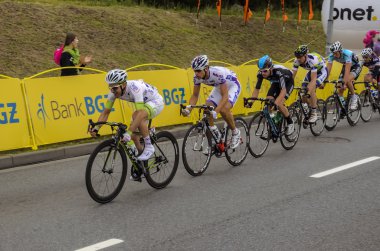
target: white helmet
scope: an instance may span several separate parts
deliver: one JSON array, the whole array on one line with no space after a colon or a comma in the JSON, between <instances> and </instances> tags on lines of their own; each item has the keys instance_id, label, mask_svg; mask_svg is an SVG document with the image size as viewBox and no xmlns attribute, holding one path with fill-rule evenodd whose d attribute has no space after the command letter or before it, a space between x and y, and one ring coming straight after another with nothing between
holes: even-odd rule
<instances>
[{"instance_id":1,"label":"white helmet","mask_svg":"<svg viewBox=\"0 0 380 251\"><path fill-rule=\"evenodd\" d=\"M196 56L192 61L191 65L193 70L203 70L209 65L209 61L207 55L198 55L200 56Z\"/></svg>"},{"instance_id":2,"label":"white helmet","mask_svg":"<svg viewBox=\"0 0 380 251\"><path fill-rule=\"evenodd\" d=\"M342 45L339 41L337 41L333 43L330 47L331 54L332 53L338 52L343 50Z\"/></svg>"},{"instance_id":3,"label":"white helmet","mask_svg":"<svg viewBox=\"0 0 380 251\"><path fill-rule=\"evenodd\" d=\"M108 72L105 79L108 84L110 87L114 86L119 85L126 82L127 80L127 73L125 70L117 69L113 69Z\"/></svg>"},{"instance_id":4,"label":"white helmet","mask_svg":"<svg viewBox=\"0 0 380 251\"><path fill-rule=\"evenodd\" d=\"M372 55L373 51L371 48L365 48L361 51L361 55L364 57L368 57Z\"/></svg>"}]
</instances>

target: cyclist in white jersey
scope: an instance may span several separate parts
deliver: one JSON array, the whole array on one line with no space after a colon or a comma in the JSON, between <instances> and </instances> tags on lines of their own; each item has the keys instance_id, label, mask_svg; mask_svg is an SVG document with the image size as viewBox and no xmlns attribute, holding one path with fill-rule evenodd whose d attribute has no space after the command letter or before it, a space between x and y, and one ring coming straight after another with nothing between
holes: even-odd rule
<instances>
[{"instance_id":1,"label":"cyclist in white jersey","mask_svg":"<svg viewBox=\"0 0 380 251\"><path fill-rule=\"evenodd\" d=\"M127 131L123 136L122 140L134 148L134 143L138 151L142 152L138 157L139 160L147 160L152 156L155 150L150 140L147 121L159 115L164 107L164 102L162 97L154 86L148 84L141 80L127 80L127 74L125 70L115 69L108 72L106 76L106 82L108 83L110 91L105 108L99 117L98 122L106 122L116 99L117 98L134 103L136 109L132 115L132 122ZM145 147L142 146L139 141L139 137L133 133L138 128L143 137ZM90 133L94 138L100 127L96 126Z\"/></svg>"},{"instance_id":2,"label":"cyclist in white jersey","mask_svg":"<svg viewBox=\"0 0 380 251\"><path fill-rule=\"evenodd\" d=\"M223 118L232 130L231 148L234 149L239 145L240 139L240 130L236 128L233 115L231 111L232 108L236 102L241 91L240 84L235 73L227 68L215 66L209 66L209 61L207 55L201 55L194 58L192 62L192 68L194 71L194 86L193 93L189 101L189 105L195 105L198 101L201 83L214 87L206 102L207 105L215 106L215 110L211 112L210 120L211 130L216 132L217 128L214 124L214 119L216 119L219 112ZM190 116L191 108L182 109L182 114L185 116Z\"/></svg>"},{"instance_id":3,"label":"cyclist in white jersey","mask_svg":"<svg viewBox=\"0 0 380 251\"><path fill-rule=\"evenodd\" d=\"M319 117L317 113L317 104L316 87L322 86L324 81L328 75L326 65L324 59L319 54L315 53L309 53L307 45L300 45L294 52L296 59L294 60L292 72L293 72L293 78L295 78L299 67L301 67L309 71L305 77L304 82L308 82L307 86L311 101L311 113L310 117L308 121L309 123L313 123L317 121Z\"/></svg>"}]
</instances>

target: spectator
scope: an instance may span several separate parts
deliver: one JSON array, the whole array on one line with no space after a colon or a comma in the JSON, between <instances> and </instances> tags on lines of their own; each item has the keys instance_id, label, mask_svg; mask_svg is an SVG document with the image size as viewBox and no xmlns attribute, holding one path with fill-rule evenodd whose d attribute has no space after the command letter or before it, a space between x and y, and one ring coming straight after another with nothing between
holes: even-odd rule
<instances>
[{"instance_id":1,"label":"spectator","mask_svg":"<svg viewBox=\"0 0 380 251\"><path fill-rule=\"evenodd\" d=\"M373 49L375 41L376 41L376 35L379 34L380 34L380 32L375 30L369 30L366 34L365 39L364 37L363 42L365 46L365 48L369 48Z\"/></svg>"},{"instance_id":2,"label":"spectator","mask_svg":"<svg viewBox=\"0 0 380 251\"><path fill-rule=\"evenodd\" d=\"M380 56L380 37L378 37L376 42L374 42L373 51L379 58Z\"/></svg>"},{"instance_id":3,"label":"spectator","mask_svg":"<svg viewBox=\"0 0 380 251\"><path fill-rule=\"evenodd\" d=\"M78 46L78 41L79 41L76 35L72 33L67 33L65 41L63 53L62 53L60 61L60 66L63 67L71 66L72 67L77 66L84 67L89 63L92 61L92 56L86 56L83 58L80 57ZM81 71L83 70L81 69L70 68L68 69L62 69L61 72L61 76L65 76L78 75L80 70Z\"/></svg>"}]
</instances>

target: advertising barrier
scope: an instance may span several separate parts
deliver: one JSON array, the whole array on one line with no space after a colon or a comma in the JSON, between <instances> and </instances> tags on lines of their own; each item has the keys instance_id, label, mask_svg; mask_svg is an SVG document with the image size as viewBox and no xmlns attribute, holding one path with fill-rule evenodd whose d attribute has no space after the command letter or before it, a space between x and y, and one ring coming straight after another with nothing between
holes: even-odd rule
<instances>
[{"instance_id":1,"label":"advertising barrier","mask_svg":"<svg viewBox=\"0 0 380 251\"><path fill-rule=\"evenodd\" d=\"M24 79L26 93L26 102L30 110L30 114L37 145L42 145L90 137L87 133L88 119L97 120L106 102L106 98L109 91L104 81L105 74L91 74L87 75L60 77ZM116 102L110 115L109 121L123 121L120 102Z\"/></svg>"},{"instance_id":2,"label":"advertising barrier","mask_svg":"<svg viewBox=\"0 0 380 251\"><path fill-rule=\"evenodd\" d=\"M92 118L95 122L104 108L109 91L105 82L105 72L94 70L101 73L75 76L61 77L37 78L41 73L23 80L12 78L0 79L1 96L0 105L0 126L2 138L0 145L0 151L29 147L35 149L40 145L55 143L86 138L90 137L87 132L88 120ZM165 107L161 114L153 120L153 126L159 127L190 123L194 123L198 118L196 111L188 118L180 116L179 104L188 104L192 93L194 73L191 68L185 69L169 66L174 69L149 71L128 71L128 79L141 79L157 88L164 99ZM236 115L246 115L259 110L263 107L259 102L255 102L254 107L249 109L244 107L243 98L250 97L256 85L258 69L254 59L240 66L227 65L237 74L241 87L241 93L232 111ZM128 102L117 100L110 115L108 121L123 122L129 125L131 121L134 106ZM201 89L198 104L204 104L213 87L201 85ZM328 84L323 90L317 89L317 97L325 99L333 93L333 86ZM340 63L334 62L329 80L338 79L342 66ZM300 86L306 74L305 70L299 68L295 81L295 86ZM259 96L265 97L270 86L268 81L264 79ZM297 98L294 91L285 104L289 105ZM292 69L293 59L281 64ZM368 71L365 67L357 81L363 81L363 77ZM101 135L112 133L109 128L100 130ZM358 94L365 87L361 85L356 87ZM160 64L150 64L155 65L168 66ZM212 65L218 63L214 61ZM130 69L139 68L137 66Z\"/></svg>"},{"instance_id":3,"label":"advertising barrier","mask_svg":"<svg viewBox=\"0 0 380 251\"><path fill-rule=\"evenodd\" d=\"M23 99L23 95L21 85L21 80L16 78L9 78L5 79L0 79L0 130L1 134L0 147L0 151L29 147L31 146L30 134L28 130L28 125L26 109L25 104Z\"/></svg>"}]
</instances>

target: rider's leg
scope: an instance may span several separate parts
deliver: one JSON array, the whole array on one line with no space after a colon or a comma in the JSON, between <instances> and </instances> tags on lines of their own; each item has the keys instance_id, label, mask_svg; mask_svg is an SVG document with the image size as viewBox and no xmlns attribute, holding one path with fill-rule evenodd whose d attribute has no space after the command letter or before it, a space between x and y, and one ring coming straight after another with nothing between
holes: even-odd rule
<instances>
[{"instance_id":1,"label":"rider's leg","mask_svg":"<svg viewBox=\"0 0 380 251\"><path fill-rule=\"evenodd\" d=\"M234 118L232 112L231 113L232 106L230 102L228 102L220 111L220 113L223 118L231 129L234 130L235 130L236 126L235 125Z\"/></svg>"},{"instance_id":2,"label":"rider's leg","mask_svg":"<svg viewBox=\"0 0 380 251\"><path fill-rule=\"evenodd\" d=\"M138 110L134 112L132 116L133 120L129 129L138 128L143 138L147 137L148 136L149 138L148 125L147 127L148 112L145 110ZM142 152L143 148L143 147L140 142L140 136L137 134L132 134L132 139L134 142L139 152Z\"/></svg>"}]
</instances>

